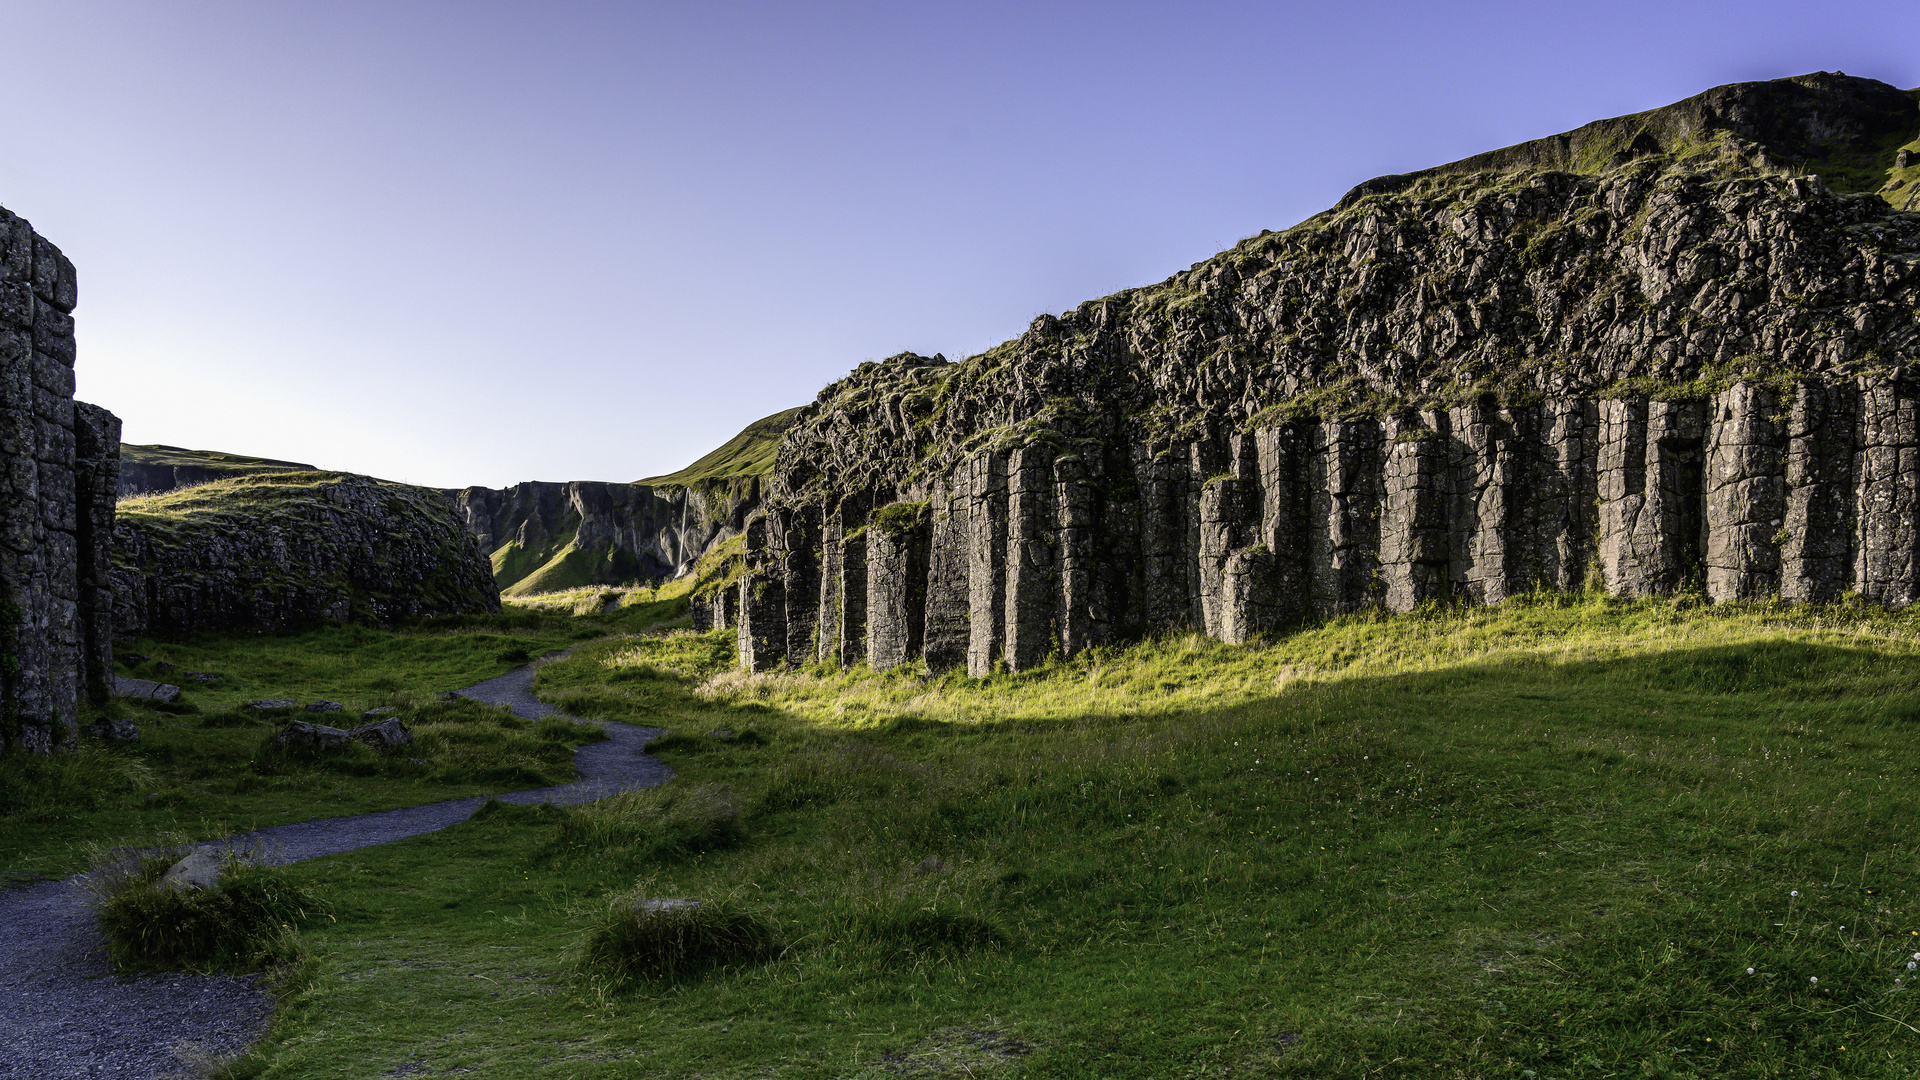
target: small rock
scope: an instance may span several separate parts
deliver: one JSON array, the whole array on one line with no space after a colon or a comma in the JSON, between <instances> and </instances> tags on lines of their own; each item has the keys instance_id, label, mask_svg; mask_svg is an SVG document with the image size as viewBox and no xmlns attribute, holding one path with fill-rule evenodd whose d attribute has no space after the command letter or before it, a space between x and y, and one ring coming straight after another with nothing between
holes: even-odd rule
<instances>
[{"instance_id":1,"label":"small rock","mask_svg":"<svg viewBox=\"0 0 1920 1080\"><path fill-rule=\"evenodd\" d=\"M396 714L399 709L395 706L384 706L365 710L362 714L362 719L364 720L380 716Z\"/></svg>"},{"instance_id":2,"label":"small rock","mask_svg":"<svg viewBox=\"0 0 1920 1080\"><path fill-rule=\"evenodd\" d=\"M409 758L408 760L409 764L423 767L429 764L426 759L414 758Z\"/></svg>"},{"instance_id":3,"label":"small rock","mask_svg":"<svg viewBox=\"0 0 1920 1080\"><path fill-rule=\"evenodd\" d=\"M1909 149L1902 149L1897 152L1895 160L1895 167L1902 169L1909 167L1913 162L1913 152Z\"/></svg>"},{"instance_id":4,"label":"small rock","mask_svg":"<svg viewBox=\"0 0 1920 1080\"><path fill-rule=\"evenodd\" d=\"M169 662L163 661L158 661L153 664L155 669L163 673L171 673L179 670L178 666Z\"/></svg>"},{"instance_id":5,"label":"small rock","mask_svg":"<svg viewBox=\"0 0 1920 1080\"><path fill-rule=\"evenodd\" d=\"M113 694L117 697L151 700L163 703L174 703L178 698L181 690L178 686L142 679L137 679L115 676L113 680Z\"/></svg>"},{"instance_id":6,"label":"small rock","mask_svg":"<svg viewBox=\"0 0 1920 1080\"><path fill-rule=\"evenodd\" d=\"M351 737L349 732L341 729L293 719L274 738L274 743L279 746L303 749L330 750L344 747Z\"/></svg>"},{"instance_id":7,"label":"small rock","mask_svg":"<svg viewBox=\"0 0 1920 1080\"><path fill-rule=\"evenodd\" d=\"M410 732L397 717L389 717L384 719L360 725L348 731L349 736L362 742L376 750L386 752L411 743L414 739Z\"/></svg>"},{"instance_id":8,"label":"small rock","mask_svg":"<svg viewBox=\"0 0 1920 1080\"><path fill-rule=\"evenodd\" d=\"M163 887L176 891L201 890L213 887L221 876L222 863L212 847L201 847L174 864L161 879Z\"/></svg>"},{"instance_id":9,"label":"small rock","mask_svg":"<svg viewBox=\"0 0 1920 1080\"><path fill-rule=\"evenodd\" d=\"M930 855L913 867L913 872L919 874L927 874L936 873L946 868L943 861L938 855Z\"/></svg>"},{"instance_id":10,"label":"small rock","mask_svg":"<svg viewBox=\"0 0 1920 1080\"><path fill-rule=\"evenodd\" d=\"M212 683L223 677L219 674L215 673L186 671L181 674L191 678L200 683Z\"/></svg>"},{"instance_id":11,"label":"small rock","mask_svg":"<svg viewBox=\"0 0 1920 1080\"><path fill-rule=\"evenodd\" d=\"M292 699L266 699L251 702L244 706L245 708L263 711L277 710L296 707L299 703Z\"/></svg>"},{"instance_id":12,"label":"small rock","mask_svg":"<svg viewBox=\"0 0 1920 1080\"><path fill-rule=\"evenodd\" d=\"M104 741L137 742L140 738L140 733L132 720L124 718L108 718L99 721L84 728L88 733Z\"/></svg>"},{"instance_id":13,"label":"small rock","mask_svg":"<svg viewBox=\"0 0 1920 1080\"><path fill-rule=\"evenodd\" d=\"M144 663L150 659L149 655L136 653L127 653L125 654L116 654L115 659L120 662L131 666L135 666L139 664Z\"/></svg>"},{"instance_id":14,"label":"small rock","mask_svg":"<svg viewBox=\"0 0 1920 1080\"><path fill-rule=\"evenodd\" d=\"M644 914L660 913L661 914L674 913L691 910L698 907L701 902L696 900L673 898L664 898L660 899L645 899L634 904L632 910L637 913Z\"/></svg>"},{"instance_id":15,"label":"small rock","mask_svg":"<svg viewBox=\"0 0 1920 1080\"><path fill-rule=\"evenodd\" d=\"M306 712L315 714L341 711L345 708L340 702L324 701L309 702L305 707Z\"/></svg>"}]
</instances>

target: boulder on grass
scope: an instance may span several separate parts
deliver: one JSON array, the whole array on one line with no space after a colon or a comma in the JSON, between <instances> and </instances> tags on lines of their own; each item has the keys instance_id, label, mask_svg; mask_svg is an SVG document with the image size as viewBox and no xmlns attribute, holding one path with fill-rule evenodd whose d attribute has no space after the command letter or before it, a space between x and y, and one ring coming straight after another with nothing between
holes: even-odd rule
<instances>
[{"instance_id":1,"label":"boulder on grass","mask_svg":"<svg viewBox=\"0 0 1920 1080\"><path fill-rule=\"evenodd\" d=\"M299 703L292 699L267 699L249 702L244 708L263 712L296 707Z\"/></svg>"},{"instance_id":2,"label":"boulder on grass","mask_svg":"<svg viewBox=\"0 0 1920 1080\"><path fill-rule=\"evenodd\" d=\"M203 846L175 863L162 878L162 886L175 891L202 890L216 886L221 874L222 864L215 848Z\"/></svg>"},{"instance_id":3,"label":"boulder on grass","mask_svg":"<svg viewBox=\"0 0 1920 1080\"><path fill-rule=\"evenodd\" d=\"M87 726L84 730L103 741L136 742L141 738L137 727L132 720L124 718L107 718Z\"/></svg>"},{"instance_id":4,"label":"boulder on grass","mask_svg":"<svg viewBox=\"0 0 1920 1080\"><path fill-rule=\"evenodd\" d=\"M113 695L117 697L151 700L170 705L177 700L181 691L178 686L150 680L113 676Z\"/></svg>"},{"instance_id":5,"label":"boulder on grass","mask_svg":"<svg viewBox=\"0 0 1920 1080\"><path fill-rule=\"evenodd\" d=\"M305 707L306 712L315 714L322 713L342 711L344 707L340 702L324 701L309 702Z\"/></svg>"},{"instance_id":6,"label":"boulder on grass","mask_svg":"<svg viewBox=\"0 0 1920 1080\"><path fill-rule=\"evenodd\" d=\"M362 742L378 751L387 752L409 744L414 740L412 734L396 716L360 725L348 731L349 736Z\"/></svg>"},{"instance_id":7,"label":"boulder on grass","mask_svg":"<svg viewBox=\"0 0 1920 1080\"><path fill-rule=\"evenodd\" d=\"M349 732L341 729L300 720L293 720L274 736L274 744L287 748L326 751L340 748L346 745L351 737Z\"/></svg>"},{"instance_id":8,"label":"boulder on grass","mask_svg":"<svg viewBox=\"0 0 1920 1080\"><path fill-rule=\"evenodd\" d=\"M378 717L398 714L398 707L389 705L365 710L362 714L363 721Z\"/></svg>"}]
</instances>

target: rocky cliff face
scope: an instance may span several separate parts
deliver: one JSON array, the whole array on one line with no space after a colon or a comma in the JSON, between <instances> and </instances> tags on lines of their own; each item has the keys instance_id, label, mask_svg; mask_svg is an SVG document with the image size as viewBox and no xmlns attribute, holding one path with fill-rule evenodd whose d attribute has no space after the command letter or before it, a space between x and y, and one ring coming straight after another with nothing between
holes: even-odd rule
<instances>
[{"instance_id":1,"label":"rocky cliff face","mask_svg":"<svg viewBox=\"0 0 1920 1080\"><path fill-rule=\"evenodd\" d=\"M751 524L736 621L747 666L853 656L876 664L1020 668L1103 641L1189 625L1233 642L1305 617L1454 596L1489 604L1526 589L1596 586L1633 597L1698 586L1714 599L1834 600L1849 589L1890 605L1920 600L1920 378L1920 216L1898 211L1920 179L1917 97L1868 80L1818 75L1720 88L1686 102L1427 171L1362 183L1333 209L1285 232L1265 232L1166 281L1038 319L1022 337L959 364L908 355L858 369L801 412L776 454L764 519Z\"/></svg>"},{"instance_id":2,"label":"rocky cliff face","mask_svg":"<svg viewBox=\"0 0 1920 1080\"><path fill-rule=\"evenodd\" d=\"M504 489L466 488L453 497L457 513L481 549L490 554L495 580L508 595L530 594L586 585L672 578L684 572L713 544L735 534L759 500L760 478L751 476L734 482L697 487L589 482L528 482Z\"/></svg>"},{"instance_id":3,"label":"rocky cliff face","mask_svg":"<svg viewBox=\"0 0 1920 1080\"><path fill-rule=\"evenodd\" d=\"M268 471L121 503L112 544L116 633L214 630L278 631L325 621L383 622L408 617L499 611L499 601L484 554L474 544L443 493L348 474Z\"/></svg>"}]
</instances>

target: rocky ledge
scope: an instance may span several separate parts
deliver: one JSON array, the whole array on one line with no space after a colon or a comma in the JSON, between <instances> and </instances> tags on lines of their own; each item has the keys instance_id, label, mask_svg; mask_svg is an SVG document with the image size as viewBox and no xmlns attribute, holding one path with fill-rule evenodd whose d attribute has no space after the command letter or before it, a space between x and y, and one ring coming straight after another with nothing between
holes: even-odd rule
<instances>
[{"instance_id":1,"label":"rocky ledge","mask_svg":"<svg viewBox=\"0 0 1920 1080\"><path fill-rule=\"evenodd\" d=\"M122 502L113 527L115 634L217 630L279 631L325 621L388 622L399 618L499 611L499 598L487 563L443 493L350 474L319 472L266 472Z\"/></svg>"}]
</instances>

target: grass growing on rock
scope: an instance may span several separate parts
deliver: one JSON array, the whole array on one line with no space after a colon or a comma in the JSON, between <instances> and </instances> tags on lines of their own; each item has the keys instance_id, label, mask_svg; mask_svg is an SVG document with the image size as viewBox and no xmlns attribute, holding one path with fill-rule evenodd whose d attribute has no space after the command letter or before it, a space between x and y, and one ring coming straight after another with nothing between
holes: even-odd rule
<instances>
[{"instance_id":1,"label":"grass growing on rock","mask_svg":"<svg viewBox=\"0 0 1920 1080\"><path fill-rule=\"evenodd\" d=\"M1807 610L1572 599L1334 622L1251 648L1170 637L976 682L893 673L730 675L722 636L679 633L598 641L541 670L542 694L675 731L660 749L680 777L658 792L571 809L513 808L447 832L292 867L307 888L340 900L340 923L313 929L314 973L246 1067L266 1076L358 1076L408 1068L513 1077L1011 1075L1027 1077L1302 1076L1906 1076L1920 1064L1909 964L1920 949L1920 814L1909 794L1920 775L1914 616L1847 607ZM581 950L624 903L673 898L707 901L777 928L780 951L663 981L580 967Z\"/></svg>"}]
</instances>

